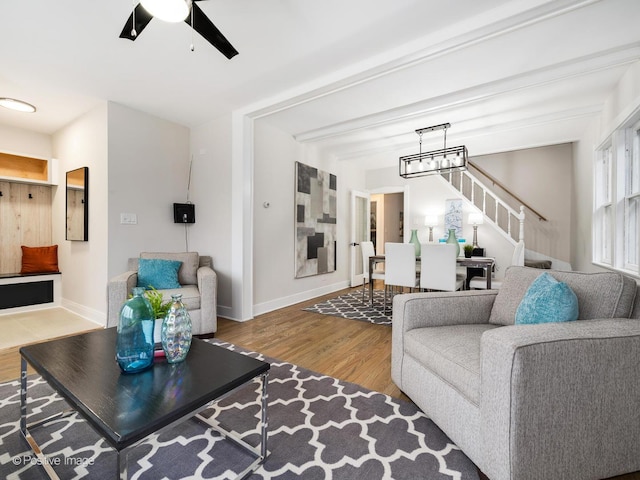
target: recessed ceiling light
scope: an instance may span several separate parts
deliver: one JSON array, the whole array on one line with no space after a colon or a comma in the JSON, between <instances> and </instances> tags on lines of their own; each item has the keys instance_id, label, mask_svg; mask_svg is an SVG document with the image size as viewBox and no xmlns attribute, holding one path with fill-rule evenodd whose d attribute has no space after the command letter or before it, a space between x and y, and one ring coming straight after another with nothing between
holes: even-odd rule
<instances>
[{"instance_id":1,"label":"recessed ceiling light","mask_svg":"<svg viewBox=\"0 0 640 480\"><path fill-rule=\"evenodd\" d=\"M0 106L10 109L22 112L32 113L36 111L36 108L32 105L28 103L18 100L10 98L4 98L0 97Z\"/></svg>"}]
</instances>

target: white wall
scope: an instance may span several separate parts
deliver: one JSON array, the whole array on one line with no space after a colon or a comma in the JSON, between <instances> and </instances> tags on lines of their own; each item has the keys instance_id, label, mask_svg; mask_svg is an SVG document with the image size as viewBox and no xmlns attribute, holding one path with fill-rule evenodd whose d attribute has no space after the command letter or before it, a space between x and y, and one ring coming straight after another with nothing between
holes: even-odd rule
<instances>
[{"instance_id":1,"label":"white wall","mask_svg":"<svg viewBox=\"0 0 640 480\"><path fill-rule=\"evenodd\" d=\"M231 203L232 194L231 170L231 115L225 115L191 131L191 150L193 154L193 161L191 187L191 201L196 204L196 223L191 227L190 245L191 249L211 255L218 280L218 311L220 315L230 317L232 306L231 223L232 216Z\"/></svg>"},{"instance_id":2,"label":"white wall","mask_svg":"<svg viewBox=\"0 0 640 480\"><path fill-rule=\"evenodd\" d=\"M52 156L52 149L51 136L5 125L0 125L0 151L4 153L50 159Z\"/></svg>"},{"instance_id":3,"label":"white wall","mask_svg":"<svg viewBox=\"0 0 640 480\"><path fill-rule=\"evenodd\" d=\"M108 218L108 278L126 271L128 257L137 257L141 251L186 251L185 226L173 222L173 203L184 203L186 199L190 156L190 132L188 128L109 101L108 108L108 172L103 178L108 180L108 215L102 218ZM120 225L120 213L132 213L137 215L137 225ZM201 211L196 203L196 222Z\"/></svg>"},{"instance_id":4,"label":"white wall","mask_svg":"<svg viewBox=\"0 0 640 480\"><path fill-rule=\"evenodd\" d=\"M57 132L52 137L52 148L53 156L58 159L60 184L53 196L52 221L52 241L58 245L59 266L62 273L62 306L101 324L106 324L106 291L108 246L107 237L107 207L108 203L107 182L108 173L107 144L107 104L104 103L75 120ZM65 240L65 172L84 166L89 167L88 215L89 221L89 242L69 241Z\"/></svg>"},{"instance_id":5,"label":"white wall","mask_svg":"<svg viewBox=\"0 0 640 480\"><path fill-rule=\"evenodd\" d=\"M360 190L364 189L364 178L361 172L334 160L318 157L315 150L297 142L289 135L263 121L255 121L254 132L254 237L254 314L258 314L343 288L348 287L350 262L349 238L350 226L350 193L352 189ZM294 239L295 233L294 212L295 164L296 160L337 175L338 198L337 243L337 270L331 273L296 279L294 269ZM266 209L263 202L268 202L270 206Z\"/></svg>"},{"instance_id":6,"label":"white wall","mask_svg":"<svg viewBox=\"0 0 640 480\"><path fill-rule=\"evenodd\" d=\"M580 141L574 143L573 177L574 181L573 203L576 207L572 216L571 253L571 262L574 269L580 271L602 271L603 269L592 265L592 225L593 203L593 160L594 150L597 146L594 140L596 136L596 119L593 120Z\"/></svg>"}]
</instances>

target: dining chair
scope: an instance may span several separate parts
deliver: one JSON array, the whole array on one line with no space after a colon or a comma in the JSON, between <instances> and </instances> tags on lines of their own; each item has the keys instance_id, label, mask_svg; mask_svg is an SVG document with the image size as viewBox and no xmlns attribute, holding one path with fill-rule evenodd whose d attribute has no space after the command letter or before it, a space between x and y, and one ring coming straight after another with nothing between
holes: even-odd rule
<instances>
[{"instance_id":1,"label":"dining chair","mask_svg":"<svg viewBox=\"0 0 640 480\"><path fill-rule=\"evenodd\" d=\"M515 266L524 266L524 241L519 241L515 246L510 265ZM486 289L487 283L487 279L482 276L473 276L469 282L469 289ZM500 289L502 284L501 280L494 280L492 276L491 283L491 289Z\"/></svg>"},{"instance_id":2,"label":"dining chair","mask_svg":"<svg viewBox=\"0 0 640 480\"><path fill-rule=\"evenodd\" d=\"M369 241L360 242L362 258L363 278L362 300L365 304L365 285L371 281L376 280L385 280L385 270L378 264L376 264L370 280L369 275L369 259L371 256L375 256L375 252L373 242Z\"/></svg>"},{"instance_id":3,"label":"dining chair","mask_svg":"<svg viewBox=\"0 0 640 480\"><path fill-rule=\"evenodd\" d=\"M407 287L413 289L418 287L418 280L416 272L416 263L415 246L411 243L393 243L389 242L385 244L385 286L384 303L385 313L387 310L387 292L388 290L393 298L393 287Z\"/></svg>"},{"instance_id":4,"label":"dining chair","mask_svg":"<svg viewBox=\"0 0 640 480\"><path fill-rule=\"evenodd\" d=\"M464 289L466 277L457 273L457 267L456 260L457 254L456 245L450 244L423 244L421 247L421 259L420 288L423 289L443 291L454 291Z\"/></svg>"}]
</instances>

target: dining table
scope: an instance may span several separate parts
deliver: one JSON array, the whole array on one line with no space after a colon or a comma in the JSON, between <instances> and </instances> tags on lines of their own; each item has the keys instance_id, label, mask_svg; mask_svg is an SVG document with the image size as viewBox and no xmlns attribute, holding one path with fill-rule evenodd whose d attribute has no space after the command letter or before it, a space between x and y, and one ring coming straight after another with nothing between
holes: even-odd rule
<instances>
[{"instance_id":1,"label":"dining table","mask_svg":"<svg viewBox=\"0 0 640 480\"><path fill-rule=\"evenodd\" d=\"M495 262L495 258L489 257L471 256L473 257L458 257L456 260L457 265L469 268L480 268L484 270L486 281L486 288L491 290L491 273ZM373 272L377 263L383 263L385 260L385 255L375 255L369 257L369 278L372 279ZM369 300L370 304L373 304L373 281L369 281ZM418 263L421 261L419 256L415 258Z\"/></svg>"}]
</instances>

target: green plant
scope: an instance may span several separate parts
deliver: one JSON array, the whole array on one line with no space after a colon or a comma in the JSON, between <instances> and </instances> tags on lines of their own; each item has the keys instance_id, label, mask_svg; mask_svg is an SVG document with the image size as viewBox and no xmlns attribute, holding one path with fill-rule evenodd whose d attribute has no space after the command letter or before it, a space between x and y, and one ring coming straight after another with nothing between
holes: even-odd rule
<instances>
[{"instance_id":1,"label":"green plant","mask_svg":"<svg viewBox=\"0 0 640 480\"><path fill-rule=\"evenodd\" d=\"M161 293L154 287L150 285L148 290L144 293L151 304L156 319L157 318L164 318L170 307L172 301L163 302L163 298Z\"/></svg>"},{"instance_id":2,"label":"green plant","mask_svg":"<svg viewBox=\"0 0 640 480\"><path fill-rule=\"evenodd\" d=\"M470 254L472 253L474 248L473 245L471 245L467 244L466 246L465 244L463 248L465 253Z\"/></svg>"},{"instance_id":3,"label":"green plant","mask_svg":"<svg viewBox=\"0 0 640 480\"><path fill-rule=\"evenodd\" d=\"M172 301L163 302L163 298L161 293L153 286L149 285L149 289L145 291L145 296L149 301L152 307L155 319L164 318L170 307ZM132 294L128 297L131 298Z\"/></svg>"}]
</instances>

